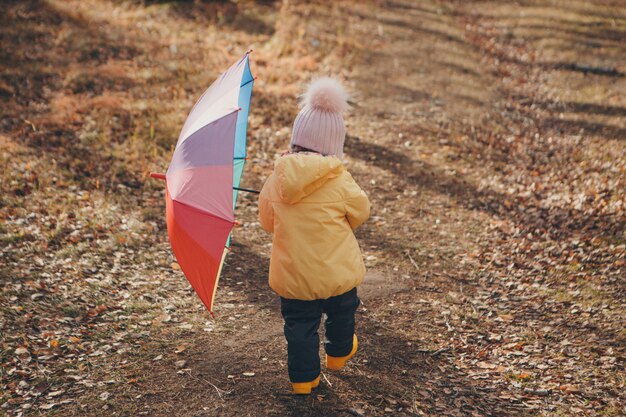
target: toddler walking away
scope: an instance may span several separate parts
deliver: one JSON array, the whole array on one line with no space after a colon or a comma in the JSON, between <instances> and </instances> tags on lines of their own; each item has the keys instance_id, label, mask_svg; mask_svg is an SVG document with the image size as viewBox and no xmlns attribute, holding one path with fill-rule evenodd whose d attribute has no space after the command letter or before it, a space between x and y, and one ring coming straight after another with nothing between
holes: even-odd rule
<instances>
[{"instance_id":1,"label":"toddler walking away","mask_svg":"<svg viewBox=\"0 0 626 417\"><path fill-rule=\"evenodd\" d=\"M368 198L345 168L341 160L345 138L345 127L342 114L347 108L347 93L335 79L323 78L311 83L304 96L301 109L294 122L291 140L291 151L281 156L275 163L274 171L263 186L259 200L259 214L262 227L274 235L269 272L269 285L281 298L281 310L284 321L284 331L288 344L288 372L294 394L308 394L320 384L319 339L318 329L324 312L326 369L339 370L357 352L358 342L354 331L356 310L360 302L356 288L364 278L365 268L359 246L353 232L369 217L370 205Z\"/></svg>"}]
</instances>

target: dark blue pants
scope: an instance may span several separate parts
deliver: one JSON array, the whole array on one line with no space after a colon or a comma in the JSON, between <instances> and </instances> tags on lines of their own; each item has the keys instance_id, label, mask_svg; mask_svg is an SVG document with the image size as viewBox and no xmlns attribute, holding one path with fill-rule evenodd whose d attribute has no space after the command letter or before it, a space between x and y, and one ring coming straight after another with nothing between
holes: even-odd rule
<instances>
[{"instance_id":1,"label":"dark blue pants","mask_svg":"<svg viewBox=\"0 0 626 417\"><path fill-rule=\"evenodd\" d=\"M319 342L318 330L321 320L322 313L326 313L324 346L327 354L331 356L341 357L349 354L353 346L353 338L355 323L355 312L360 302L355 288L346 293L326 299L309 301L281 298L281 312L285 322L284 331L288 344L288 371L291 382L308 382L316 378L320 373Z\"/></svg>"}]
</instances>

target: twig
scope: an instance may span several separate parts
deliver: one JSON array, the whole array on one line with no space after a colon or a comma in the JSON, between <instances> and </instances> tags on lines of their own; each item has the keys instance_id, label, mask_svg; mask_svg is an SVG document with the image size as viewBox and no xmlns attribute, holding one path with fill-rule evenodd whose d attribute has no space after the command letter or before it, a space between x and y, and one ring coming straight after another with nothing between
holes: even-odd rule
<instances>
[{"instance_id":1,"label":"twig","mask_svg":"<svg viewBox=\"0 0 626 417\"><path fill-rule=\"evenodd\" d=\"M322 373L322 375L324 379L329 386L330 387L332 388L332 384L328 379L324 373Z\"/></svg>"},{"instance_id":2,"label":"twig","mask_svg":"<svg viewBox=\"0 0 626 417\"><path fill-rule=\"evenodd\" d=\"M227 395L231 393L231 391L228 391L222 390L210 382L206 380L202 379L202 380L210 385L215 389L218 394L219 398L223 401L222 392Z\"/></svg>"},{"instance_id":3,"label":"twig","mask_svg":"<svg viewBox=\"0 0 626 417\"><path fill-rule=\"evenodd\" d=\"M418 286L414 287L415 291L423 291L428 292L441 293L442 291L438 289L434 288L424 287L423 287Z\"/></svg>"},{"instance_id":4,"label":"twig","mask_svg":"<svg viewBox=\"0 0 626 417\"><path fill-rule=\"evenodd\" d=\"M24 122L29 125L32 129L32 130L36 132L37 130L36 126L30 121L26 119L23 119Z\"/></svg>"},{"instance_id":5,"label":"twig","mask_svg":"<svg viewBox=\"0 0 626 417\"><path fill-rule=\"evenodd\" d=\"M431 353L431 356L436 356L440 354L451 350L450 346L445 348L442 348L437 350L437 351Z\"/></svg>"},{"instance_id":6,"label":"twig","mask_svg":"<svg viewBox=\"0 0 626 417\"><path fill-rule=\"evenodd\" d=\"M432 351L428 349L418 349L417 351L421 353L428 353L432 356L436 356L440 354L451 350L451 348L449 347L444 347L446 348L441 348L435 351Z\"/></svg>"},{"instance_id":7,"label":"twig","mask_svg":"<svg viewBox=\"0 0 626 417\"><path fill-rule=\"evenodd\" d=\"M413 414L415 415L419 409L418 410L417 401L414 396L412 399L413 405L412 403L413 409Z\"/></svg>"},{"instance_id":8,"label":"twig","mask_svg":"<svg viewBox=\"0 0 626 417\"><path fill-rule=\"evenodd\" d=\"M224 400L221 393L223 393L226 395L230 394L233 391L229 391L223 390L219 388L215 385L207 380L203 378L192 376L189 372L189 376L199 381L205 382L206 383L213 387L216 391L219 397L223 402Z\"/></svg>"},{"instance_id":9,"label":"twig","mask_svg":"<svg viewBox=\"0 0 626 417\"><path fill-rule=\"evenodd\" d=\"M568 63L566 64L557 64L556 67L558 69L564 69L586 73L590 73L598 75L602 75L618 77L622 77L625 75L615 68L607 67L597 67L585 64L577 63Z\"/></svg>"},{"instance_id":10,"label":"twig","mask_svg":"<svg viewBox=\"0 0 626 417\"><path fill-rule=\"evenodd\" d=\"M406 254L408 257L413 266L415 267L418 272L419 270L419 268L417 264L411 256L409 252L407 250Z\"/></svg>"}]
</instances>

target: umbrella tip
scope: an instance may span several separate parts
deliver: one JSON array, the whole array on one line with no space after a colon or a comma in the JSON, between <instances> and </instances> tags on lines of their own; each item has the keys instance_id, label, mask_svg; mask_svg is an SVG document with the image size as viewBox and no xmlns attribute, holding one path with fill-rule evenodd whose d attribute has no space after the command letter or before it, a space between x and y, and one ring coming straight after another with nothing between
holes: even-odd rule
<instances>
[{"instance_id":1,"label":"umbrella tip","mask_svg":"<svg viewBox=\"0 0 626 417\"><path fill-rule=\"evenodd\" d=\"M253 52L254 50L253 49L249 49L247 52L247 54L249 54Z\"/></svg>"}]
</instances>

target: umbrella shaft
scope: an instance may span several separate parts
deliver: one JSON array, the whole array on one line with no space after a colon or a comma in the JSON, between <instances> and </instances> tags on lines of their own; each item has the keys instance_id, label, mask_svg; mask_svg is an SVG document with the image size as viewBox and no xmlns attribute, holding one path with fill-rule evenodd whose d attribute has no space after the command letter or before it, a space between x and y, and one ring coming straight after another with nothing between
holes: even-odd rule
<instances>
[{"instance_id":1,"label":"umbrella shaft","mask_svg":"<svg viewBox=\"0 0 626 417\"><path fill-rule=\"evenodd\" d=\"M255 190L251 189L237 187L233 187L234 190L242 191L256 194L260 194L260 191Z\"/></svg>"}]
</instances>

